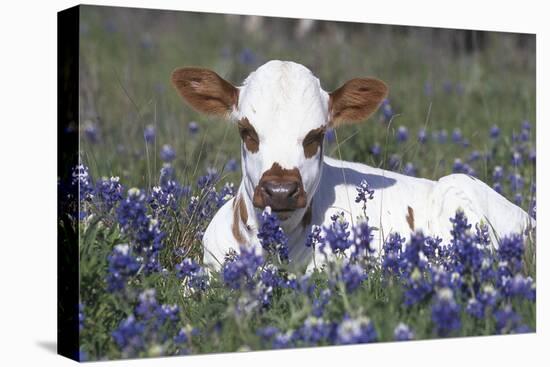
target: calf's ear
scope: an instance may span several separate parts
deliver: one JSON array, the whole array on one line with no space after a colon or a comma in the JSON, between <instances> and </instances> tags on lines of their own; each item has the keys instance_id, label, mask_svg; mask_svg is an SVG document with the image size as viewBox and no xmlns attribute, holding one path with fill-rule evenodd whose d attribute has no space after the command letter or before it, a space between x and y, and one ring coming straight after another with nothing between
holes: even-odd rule
<instances>
[{"instance_id":1,"label":"calf's ear","mask_svg":"<svg viewBox=\"0 0 550 367\"><path fill-rule=\"evenodd\" d=\"M348 81L343 85L329 94L329 110L330 126L335 127L345 123L355 123L366 119L375 112L386 97L388 92L388 87L383 81L373 78L356 78Z\"/></svg>"},{"instance_id":2,"label":"calf's ear","mask_svg":"<svg viewBox=\"0 0 550 367\"><path fill-rule=\"evenodd\" d=\"M172 72L171 79L173 85L184 100L193 108L199 112L210 115L227 117L238 103L238 97L239 93L237 88L214 72L208 69L192 67L177 68Z\"/></svg>"}]
</instances>

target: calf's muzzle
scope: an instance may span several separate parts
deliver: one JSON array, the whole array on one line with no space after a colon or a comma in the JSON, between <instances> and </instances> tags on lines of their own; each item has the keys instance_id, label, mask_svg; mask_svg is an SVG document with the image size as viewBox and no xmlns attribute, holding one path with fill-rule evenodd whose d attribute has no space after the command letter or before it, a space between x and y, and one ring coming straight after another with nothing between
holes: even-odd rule
<instances>
[{"instance_id":1,"label":"calf's muzzle","mask_svg":"<svg viewBox=\"0 0 550 367\"><path fill-rule=\"evenodd\" d=\"M296 168L290 170L284 169L278 164L274 163L272 167L263 174L257 186L254 191L253 201L253 205L258 208L262 209L268 206L283 219L289 216L291 212L297 209L306 207L307 201L307 197L303 187L302 179L298 169Z\"/></svg>"}]
</instances>

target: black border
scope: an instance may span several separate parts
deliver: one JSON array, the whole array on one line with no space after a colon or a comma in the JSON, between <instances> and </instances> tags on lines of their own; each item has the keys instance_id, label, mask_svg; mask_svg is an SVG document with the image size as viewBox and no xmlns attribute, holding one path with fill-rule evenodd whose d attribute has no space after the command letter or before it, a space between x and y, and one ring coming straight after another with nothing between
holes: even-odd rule
<instances>
[{"instance_id":1,"label":"black border","mask_svg":"<svg viewBox=\"0 0 550 367\"><path fill-rule=\"evenodd\" d=\"M71 183L71 177L72 169L78 164L78 157L79 57L80 7L76 6L57 13L57 60L58 121L57 132L58 144L57 148L58 194L57 225L58 225L57 256L58 265L57 286L58 311L57 316L57 353L79 362L79 266L78 233L74 228L78 228L78 186Z\"/></svg>"}]
</instances>

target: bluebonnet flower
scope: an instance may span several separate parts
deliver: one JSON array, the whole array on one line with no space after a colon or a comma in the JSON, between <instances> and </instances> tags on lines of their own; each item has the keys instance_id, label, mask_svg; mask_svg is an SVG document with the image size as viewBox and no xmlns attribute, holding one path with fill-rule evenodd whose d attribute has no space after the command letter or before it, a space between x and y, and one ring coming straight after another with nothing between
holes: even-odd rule
<instances>
[{"instance_id":1,"label":"bluebonnet flower","mask_svg":"<svg viewBox=\"0 0 550 367\"><path fill-rule=\"evenodd\" d=\"M160 229L158 221L152 218L147 214L146 197L139 189L134 188L129 190L126 197L120 203L117 209L117 220L124 233L130 236L136 247L134 247L138 255L144 256L147 267L146 270L150 272L159 270L160 266L158 262L158 252L163 246L164 233Z\"/></svg>"},{"instance_id":2,"label":"bluebonnet flower","mask_svg":"<svg viewBox=\"0 0 550 367\"><path fill-rule=\"evenodd\" d=\"M499 181L503 178L504 172L503 168L500 166L495 166L493 170L493 180L495 181Z\"/></svg>"},{"instance_id":3,"label":"bluebonnet flower","mask_svg":"<svg viewBox=\"0 0 550 367\"><path fill-rule=\"evenodd\" d=\"M284 282L283 278L279 274L279 269L274 265L270 263L265 266L262 270L260 274L260 280L265 286L276 288L281 286Z\"/></svg>"},{"instance_id":4,"label":"bluebonnet flower","mask_svg":"<svg viewBox=\"0 0 550 367\"><path fill-rule=\"evenodd\" d=\"M156 298L156 293L155 289L146 289L138 295L138 303L135 309L135 314L146 320L153 319L154 315L157 311L159 305Z\"/></svg>"},{"instance_id":5,"label":"bluebonnet flower","mask_svg":"<svg viewBox=\"0 0 550 367\"><path fill-rule=\"evenodd\" d=\"M411 330L407 325L403 323L400 323L395 327L394 332L394 340L397 341L402 341L413 340L414 338L414 334Z\"/></svg>"},{"instance_id":6,"label":"bluebonnet flower","mask_svg":"<svg viewBox=\"0 0 550 367\"><path fill-rule=\"evenodd\" d=\"M430 82L426 81L424 85L424 94L429 97L433 95L433 86Z\"/></svg>"},{"instance_id":7,"label":"bluebonnet flower","mask_svg":"<svg viewBox=\"0 0 550 367\"><path fill-rule=\"evenodd\" d=\"M316 225L312 225L311 232L307 235L305 243L306 248L307 247L311 247L313 251L314 249L315 251L316 246L320 244L322 240L321 233L322 230L320 226Z\"/></svg>"},{"instance_id":8,"label":"bluebonnet flower","mask_svg":"<svg viewBox=\"0 0 550 367\"><path fill-rule=\"evenodd\" d=\"M530 301L535 301L536 295L536 291L535 284L531 277L525 277L518 273L512 278L507 278L504 282L503 289L505 296L510 297L524 298Z\"/></svg>"},{"instance_id":9,"label":"bluebonnet flower","mask_svg":"<svg viewBox=\"0 0 550 367\"><path fill-rule=\"evenodd\" d=\"M487 224L483 223L476 223L475 227L476 231L475 236L475 241L479 244L486 247L490 245L490 240L489 227Z\"/></svg>"},{"instance_id":10,"label":"bluebonnet flower","mask_svg":"<svg viewBox=\"0 0 550 367\"><path fill-rule=\"evenodd\" d=\"M422 273L418 267L414 267L412 271L410 271L405 283L404 304L407 306L411 306L419 303L425 300L431 294L433 290L433 286L422 274Z\"/></svg>"},{"instance_id":11,"label":"bluebonnet flower","mask_svg":"<svg viewBox=\"0 0 550 367\"><path fill-rule=\"evenodd\" d=\"M461 130L459 128L455 128L452 133L452 141L456 143L459 143L463 141L463 138Z\"/></svg>"},{"instance_id":12,"label":"bluebonnet flower","mask_svg":"<svg viewBox=\"0 0 550 367\"><path fill-rule=\"evenodd\" d=\"M373 228L369 225L367 220L362 220L353 227L353 245L352 250L350 256L353 259L360 259L362 258L367 259L376 251L372 246L373 233Z\"/></svg>"},{"instance_id":13,"label":"bluebonnet flower","mask_svg":"<svg viewBox=\"0 0 550 367\"><path fill-rule=\"evenodd\" d=\"M480 227L476 235L472 235L471 230L471 224L469 224L465 213L461 210L457 210L455 216L450 219L453 226L451 233L452 237L451 242L451 260L455 271L462 275L467 274L477 274L481 268L486 250L478 245L475 240L477 235L481 240L485 241L485 229Z\"/></svg>"},{"instance_id":14,"label":"bluebonnet flower","mask_svg":"<svg viewBox=\"0 0 550 367\"><path fill-rule=\"evenodd\" d=\"M512 309L511 305L503 306L505 307L494 312L494 316L496 321L496 326L497 332L501 334L516 333L521 333L530 332L529 328L521 324L522 321L520 316L516 313Z\"/></svg>"},{"instance_id":15,"label":"bluebonnet flower","mask_svg":"<svg viewBox=\"0 0 550 367\"><path fill-rule=\"evenodd\" d=\"M460 329L461 325L460 314L460 307L456 302L454 298L453 291L449 288L443 288L437 292L436 300L432 307L432 320L435 327L434 329L438 336L447 336L452 332Z\"/></svg>"},{"instance_id":16,"label":"bluebonnet flower","mask_svg":"<svg viewBox=\"0 0 550 367\"><path fill-rule=\"evenodd\" d=\"M189 354L190 350L184 346L189 346L190 343L193 336L199 335L199 330L189 325L185 325L187 326L181 328L173 338L174 343L178 345L179 350L179 354Z\"/></svg>"},{"instance_id":17,"label":"bluebonnet flower","mask_svg":"<svg viewBox=\"0 0 550 367\"><path fill-rule=\"evenodd\" d=\"M448 136L448 132L445 130L443 129L438 132L436 137L438 142L441 144L443 144L447 142Z\"/></svg>"},{"instance_id":18,"label":"bluebonnet flower","mask_svg":"<svg viewBox=\"0 0 550 367\"><path fill-rule=\"evenodd\" d=\"M500 135L500 128L497 126L499 125L494 124L490 129L489 134L492 139L497 139Z\"/></svg>"},{"instance_id":19,"label":"bluebonnet flower","mask_svg":"<svg viewBox=\"0 0 550 367\"><path fill-rule=\"evenodd\" d=\"M423 252L425 245L425 239L424 235L420 232L416 232L411 235L409 243L405 248L402 254L401 259L401 264L400 264L402 272L407 276L416 268L423 270L427 267L427 260Z\"/></svg>"},{"instance_id":20,"label":"bluebonnet flower","mask_svg":"<svg viewBox=\"0 0 550 367\"><path fill-rule=\"evenodd\" d=\"M254 52L250 49L249 48L245 48L240 52L239 56L239 60L242 64L247 65L252 65L256 63L257 57Z\"/></svg>"},{"instance_id":21,"label":"bluebonnet flower","mask_svg":"<svg viewBox=\"0 0 550 367\"><path fill-rule=\"evenodd\" d=\"M418 142L422 144L426 143L428 140L428 136L427 132L425 128L421 128L418 132L417 137Z\"/></svg>"},{"instance_id":22,"label":"bluebonnet flower","mask_svg":"<svg viewBox=\"0 0 550 367\"><path fill-rule=\"evenodd\" d=\"M165 162L170 162L174 160L176 156L176 155L175 151L173 147L167 144L166 144L162 146L160 153L160 158Z\"/></svg>"},{"instance_id":23,"label":"bluebonnet flower","mask_svg":"<svg viewBox=\"0 0 550 367\"><path fill-rule=\"evenodd\" d=\"M510 187L513 192L521 191L523 189L524 181L523 177L518 173L514 173L509 176Z\"/></svg>"},{"instance_id":24,"label":"bluebonnet flower","mask_svg":"<svg viewBox=\"0 0 550 367\"><path fill-rule=\"evenodd\" d=\"M321 317L323 314L326 306L329 302L332 295L331 291L327 288L320 292L319 296L314 298L313 300L312 309L312 315L316 316L317 317Z\"/></svg>"},{"instance_id":25,"label":"bluebonnet flower","mask_svg":"<svg viewBox=\"0 0 550 367\"><path fill-rule=\"evenodd\" d=\"M281 227L278 218L272 214L270 206L268 206L263 211L260 218L260 226L257 236L263 249L270 254L275 255L283 262L288 262L289 258L288 239Z\"/></svg>"},{"instance_id":26,"label":"bluebonnet flower","mask_svg":"<svg viewBox=\"0 0 550 367\"><path fill-rule=\"evenodd\" d=\"M297 332L295 338L303 342L307 345L316 345L323 341L327 341L331 335L332 329L332 325L328 322L320 318L314 316L310 316L304 320L303 324Z\"/></svg>"},{"instance_id":27,"label":"bluebonnet flower","mask_svg":"<svg viewBox=\"0 0 550 367\"><path fill-rule=\"evenodd\" d=\"M362 179L358 186L356 186L357 194L355 201L357 203L363 203L363 211L367 210L366 209L366 205L368 200L372 200L374 197L374 189L371 189L371 188L366 179Z\"/></svg>"},{"instance_id":28,"label":"bluebonnet flower","mask_svg":"<svg viewBox=\"0 0 550 367\"><path fill-rule=\"evenodd\" d=\"M173 213L178 213L179 205L179 201L185 192L183 187L182 187L175 181L169 180L158 186L154 186L148 200L150 206L158 217L161 216L165 216L170 209Z\"/></svg>"},{"instance_id":29,"label":"bluebonnet flower","mask_svg":"<svg viewBox=\"0 0 550 367\"><path fill-rule=\"evenodd\" d=\"M466 308L466 312L470 315L478 319L481 319L485 317L483 304L480 302L475 298L470 298L467 303Z\"/></svg>"},{"instance_id":30,"label":"bluebonnet flower","mask_svg":"<svg viewBox=\"0 0 550 367\"><path fill-rule=\"evenodd\" d=\"M516 205L521 206L523 200L523 196L522 193L518 192L514 194L514 198L513 200Z\"/></svg>"},{"instance_id":31,"label":"bluebonnet flower","mask_svg":"<svg viewBox=\"0 0 550 367\"><path fill-rule=\"evenodd\" d=\"M345 344L368 343L376 341L378 337L372 321L367 317L362 316L354 319L345 317L337 327L335 340L336 344Z\"/></svg>"},{"instance_id":32,"label":"bluebonnet flower","mask_svg":"<svg viewBox=\"0 0 550 367\"><path fill-rule=\"evenodd\" d=\"M87 167L79 163L73 170L72 175L72 181L73 185L77 185L79 192L79 197L80 201L89 201L93 199L94 195L94 187Z\"/></svg>"},{"instance_id":33,"label":"bluebonnet flower","mask_svg":"<svg viewBox=\"0 0 550 367\"><path fill-rule=\"evenodd\" d=\"M340 279L345 286L347 292L350 293L354 292L367 278L367 275L364 268L361 266L347 261L342 268L340 272Z\"/></svg>"},{"instance_id":34,"label":"bluebonnet flower","mask_svg":"<svg viewBox=\"0 0 550 367\"><path fill-rule=\"evenodd\" d=\"M480 159L481 157L481 153L477 150L473 150L475 151L472 151L468 160L470 162L474 162Z\"/></svg>"},{"instance_id":35,"label":"bluebonnet flower","mask_svg":"<svg viewBox=\"0 0 550 367\"><path fill-rule=\"evenodd\" d=\"M386 122L390 122L394 114L392 107L390 103L389 99L384 99L382 103L381 110L383 114L384 119Z\"/></svg>"},{"instance_id":36,"label":"bluebonnet flower","mask_svg":"<svg viewBox=\"0 0 550 367\"><path fill-rule=\"evenodd\" d=\"M156 130L154 125L147 125L144 129L144 138L147 143L153 143L155 139L156 135Z\"/></svg>"},{"instance_id":37,"label":"bluebonnet flower","mask_svg":"<svg viewBox=\"0 0 550 367\"><path fill-rule=\"evenodd\" d=\"M408 140L408 129L404 126L399 126L396 133L396 138L398 142L404 142Z\"/></svg>"},{"instance_id":38,"label":"bluebonnet flower","mask_svg":"<svg viewBox=\"0 0 550 367\"><path fill-rule=\"evenodd\" d=\"M404 174L410 176L414 177L417 175L417 171L413 164L410 162L409 162L405 164L403 171Z\"/></svg>"},{"instance_id":39,"label":"bluebonnet flower","mask_svg":"<svg viewBox=\"0 0 550 367\"><path fill-rule=\"evenodd\" d=\"M219 176L216 170L212 168L210 168L205 175L199 177L197 181L197 185L199 189L209 189L213 187L217 180L218 180Z\"/></svg>"},{"instance_id":40,"label":"bluebonnet flower","mask_svg":"<svg viewBox=\"0 0 550 367\"><path fill-rule=\"evenodd\" d=\"M193 135L197 133L199 130L199 126L197 122L195 121L191 121L190 123L189 121L188 128L189 132Z\"/></svg>"},{"instance_id":41,"label":"bluebonnet flower","mask_svg":"<svg viewBox=\"0 0 550 367\"><path fill-rule=\"evenodd\" d=\"M126 356L134 356L138 351L143 349L145 345L144 335L145 325L143 322L136 320L135 315L131 315L121 322L116 330L112 332L112 336L118 346Z\"/></svg>"},{"instance_id":42,"label":"bluebonnet flower","mask_svg":"<svg viewBox=\"0 0 550 367\"><path fill-rule=\"evenodd\" d=\"M96 182L96 200L101 207L107 212L108 212L114 207L122 200L122 196L123 188L119 181L119 177L111 177L110 179L106 178L102 178Z\"/></svg>"},{"instance_id":43,"label":"bluebonnet flower","mask_svg":"<svg viewBox=\"0 0 550 367\"><path fill-rule=\"evenodd\" d=\"M381 145L377 142L375 142L370 148L370 152L372 155L377 157L380 156L382 149Z\"/></svg>"},{"instance_id":44,"label":"bluebonnet flower","mask_svg":"<svg viewBox=\"0 0 550 367\"><path fill-rule=\"evenodd\" d=\"M447 80L446 80L442 83L443 91L447 94L448 94L452 93L453 89L453 85L451 81Z\"/></svg>"},{"instance_id":45,"label":"bluebonnet flower","mask_svg":"<svg viewBox=\"0 0 550 367\"><path fill-rule=\"evenodd\" d=\"M452 168L453 173L460 173L469 174L467 175L475 176L476 174L475 170L469 165L468 164L463 162L460 158L456 158L453 164L453 170Z\"/></svg>"},{"instance_id":46,"label":"bluebonnet flower","mask_svg":"<svg viewBox=\"0 0 550 367\"><path fill-rule=\"evenodd\" d=\"M498 301L500 296L498 291L491 284L487 284L482 287L482 288L478 296L479 301L481 302L485 309L486 308L491 308L495 307Z\"/></svg>"},{"instance_id":47,"label":"bluebonnet flower","mask_svg":"<svg viewBox=\"0 0 550 367\"><path fill-rule=\"evenodd\" d=\"M392 154L389 159L389 168L392 170L397 170L399 167L401 163L401 157L397 154Z\"/></svg>"},{"instance_id":48,"label":"bluebonnet flower","mask_svg":"<svg viewBox=\"0 0 550 367\"><path fill-rule=\"evenodd\" d=\"M523 162L522 156L520 152L516 150L512 152L511 163L512 165L517 166L521 165Z\"/></svg>"},{"instance_id":49,"label":"bluebonnet flower","mask_svg":"<svg viewBox=\"0 0 550 367\"><path fill-rule=\"evenodd\" d=\"M294 346L295 338L295 332L292 330L290 330L284 333L280 332L278 332L273 338L273 340L272 345L273 349L279 349L290 348Z\"/></svg>"},{"instance_id":50,"label":"bluebonnet flower","mask_svg":"<svg viewBox=\"0 0 550 367\"><path fill-rule=\"evenodd\" d=\"M107 287L110 292L119 291L123 289L130 278L136 275L140 267L140 264L132 254L131 250L128 244L120 244L115 246L112 252L108 257L108 266Z\"/></svg>"},{"instance_id":51,"label":"bluebonnet flower","mask_svg":"<svg viewBox=\"0 0 550 367\"><path fill-rule=\"evenodd\" d=\"M224 184L224 185L217 196L216 203L216 208L220 208L235 195L234 191L234 187L233 183L229 182L228 182Z\"/></svg>"},{"instance_id":52,"label":"bluebonnet flower","mask_svg":"<svg viewBox=\"0 0 550 367\"><path fill-rule=\"evenodd\" d=\"M524 250L524 242L522 236L518 234L511 234L513 235L502 237L499 247L497 251L499 261L504 262L512 274L518 272L522 270L522 261Z\"/></svg>"},{"instance_id":53,"label":"bluebonnet flower","mask_svg":"<svg viewBox=\"0 0 550 367\"><path fill-rule=\"evenodd\" d=\"M446 268L444 264L437 266L430 266L429 273L431 277L431 283L434 289L450 288L454 290L461 285L460 278L461 278L459 274L450 270Z\"/></svg>"},{"instance_id":54,"label":"bluebonnet flower","mask_svg":"<svg viewBox=\"0 0 550 367\"><path fill-rule=\"evenodd\" d=\"M468 148L470 145L470 141L466 138L465 137L462 141L462 145L464 148Z\"/></svg>"},{"instance_id":55,"label":"bluebonnet flower","mask_svg":"<svg viewBox=\"0 0 550 367\"><path fill-rule=\"evenodd\" d=\"M401 256L402 249L406 239L400 236L400 233L392 232L384 243L383 248L382 265L382 269L386 272L398 275L400 270Z\"/></svg>"},{"instance_id":56,"label":"bluebonnet flower","mask_svg":"<svg viewBox=\"0 0 550 367\"><path fill-rule=\"evenodd\" d=\"M440 247L441 241L442 243L442 238L438 237L427 236L424 240L424 245L421 250L428 260L432 260L436 258L437 255L441 255Z\"/></svg>"},{"instance_id":57,"label":"bluebonnet flower","mask_svg":"<svg viewBox=\"0 0 550 367\"><path fill-rule=\"evenodd\" d=\"M181 263L177 264L175 268L177 277L180 279L184 279L191 291L204 291L208 288L209 284L209 278L208 274L205 269L198 264L190 258L185 258Z\"/></svg>"},{"instance_id":58,"label":"bluebonnet flower","mask_svg":"<svg viewBox=\"0 0 550 367\"><path fill-rule=\"evenodd\" d=\"M460 158L456 158L454 161L453 166L453 172L456 173L462 173L465 171L464 164Z\"/></svg>"},{"instance_id":59,"label":"bluebonnet flower","mask_svg":"<svg viewBox=\"0 0 550 367\"><path fill-rule=\"evenodd\" d=\"M167 182L171 181L175 181L175 173L174 169L172 165L168 163L164 163L163 166L160 171L159 182L161 186L163 186L167 184Z\"/></svg>"},{"instance_id":60,"label":"bluebonnet flower","mask_svg":"<svg viewBox=\"0 0 550 367\"><path fill-rule=\"evenodd\" d=\"M99 129L95 123L90 120L88 120L84 122L84 134L85 136L90 142L94 144L99 142L100 138L100 136Z\"/></svg>"},{"instance_id":61,"label":"bluebonnet flower","mask_svg":"<svg viewBox=\"0 0 550 367\"><path fill-rule=\"evenodd\" d=\"M236 172L238 169L238 163L236 159L232 158L230 159L229 159L226 165L226 167L227 171L232 172Z\"/></svg>"},{"instance_id":62,"label":"bluebonnet flower","mask_svg":"<svg viewBox=\"0 0 550 367\"><path fill-rule=\"evenodd\" d=\"M171 305L161 304L157 301L155 289L146 289L138 295L138 303L135 308L134 315L138 317L139 320L148 322L147 323L153 329L149 331L158 331L164 324L169 323L172 325L176 324L179 320L179 307L176 305Z\"/></svg>"},{"instance_id":63,"label":"bluebonnet flower","mask_svg":"<svg viewBox=\"0 0 550 367\"><path fill-rule=\"evenodd\" d=\"M262 256L256 254L253 247L249 248L242 247L240 250L240 254L231 259L227 259L224 263L222 271L224 282L231 288L236 290L253 287L253 279L258 269L264 262Z\"/></svg>"},{"instance_id":64,"label":"bluebonnet flower","mask_svg":"<svg viewBox=\"0 0 550 367\"><path fill-rule=\"evenodd\" d=\"M331 249L332 253L337 254L343 253L346 250L351 246L352 242L349 237L350 236L350 232L348 228L349 224L346 220L343 212L336 214L331 217L332 222L330 226L325 226L323 227L325 234L323 241L320 247L322 252L327 255L327 247Z\"/></svg>"},{"instance_id":65,"label":"bluebonnet flower","mask_svg":"<svg viewBox=\"0 0 550 367\"><path fill-rule=\"evenodd\" d=\"M527 120L523 120L521 125L521 129L523 130L530 131L531 129L531 123Z\"/></svg>"},{"instance_id":66,"label":"bluebonnet flower","mask_svg":"<svg viewBox=\"0 0 550 367\"><path fill-rule=\"evenodd\" d=\"M263 327L256 330L256 334L260 337L262 341L266 342L267 341L272 341L272 340L280 331L277 327L271 326L265 326L267 327Z\"/></svg>"}]
</instances>

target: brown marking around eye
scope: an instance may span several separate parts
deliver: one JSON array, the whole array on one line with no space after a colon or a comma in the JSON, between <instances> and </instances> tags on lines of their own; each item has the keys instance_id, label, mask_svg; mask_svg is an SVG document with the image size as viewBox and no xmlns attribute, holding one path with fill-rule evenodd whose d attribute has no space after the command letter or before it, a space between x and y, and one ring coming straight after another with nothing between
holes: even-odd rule
<instances>
[{"instance_id":1,"label":"brown marking around eye","mask_svg":"<svg viewBox=\"0 0 550 367\"><path fill-rule=\"evenodd\" d=\"M309 131L303 141L302 146L303 144L304 153L306 158L310 158L314 156L317 152L319 148L322 144L326 128L327 127L323 126L322 127Z\"/></svg>"},{"instance_id":2,"label":"brown marking around eye","mask_svg":"<svg viewBox=\"0 0 550 367\"><path fill-rule=\"evenodd\" d=\"M258 135L254 128L246 117L243 117L238 123L239 133L248 151L252 153L256 153L259 149L259 140Z\"/></svg>"},{"instance_id":3,"label":"brown marking around eye","mask_svg":"<svg viewBox=\"0 0 550 367\"><path fill-rule=\"evenodd\" d=\"M407 208L407 212L406 219L410 229L412 230L410 231L414 231L415 226L414 219L414 211L409 205Z\"/></svg>"}]
</instances>

